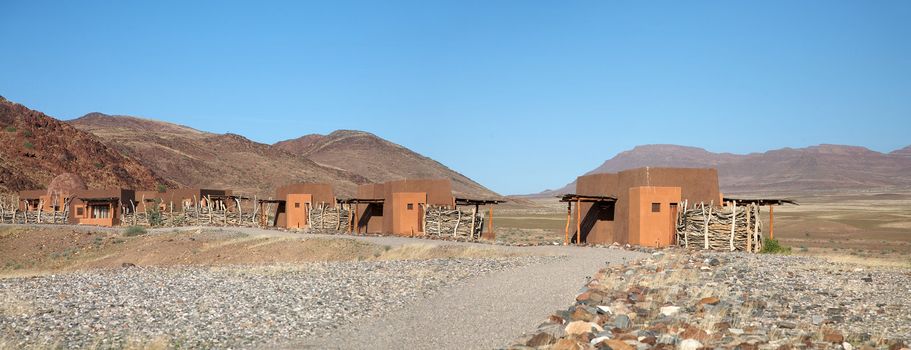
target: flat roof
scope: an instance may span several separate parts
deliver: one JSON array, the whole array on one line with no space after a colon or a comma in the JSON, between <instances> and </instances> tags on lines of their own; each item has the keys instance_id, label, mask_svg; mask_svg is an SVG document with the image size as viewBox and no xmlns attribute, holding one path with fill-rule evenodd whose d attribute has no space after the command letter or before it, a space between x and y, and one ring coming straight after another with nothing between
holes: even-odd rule
<instances>
[{"instance_id":1,"label":"flat roof","mask_svg":"<svg viewBox=\"0 0 911 350\"><path fill-rule=\"evenodd\" d=\"M617 202L617 197L607 196L586 195L572 194L566 194L561 196L557 196L557 198L560 198L560 202Z\"/></svg>"},{"instance_id":2,"label":"flat roof","mask_svg":"<svg viewBox=\"0 0 911 350\"><path fill-rule=\"evenodd\" d=\"M86 198L80 197L79 199L86 202L91 201L100 202L98 201L110 202L119 201L119 197L90 197Z\"/></svg>"},{"instance_id":3,"label":"flat roof","mask_svg":"<svg viewBox=\"0 0 911 350\"><path fill-rule=\"evenodd\" d=\"M363 203L370 204L375 204L384 203L384 199L366 198L348 198L346 199L337 199L338 204L339 203L350 204L359 204Z\"/></svg>"},{"instance_id":4,"label":"flat roof","mask_svg":"<svg viewBox=\"0 0 911 350\"><path fill-rule=\"evenodd\" d=\"M456 197L455 200L457 205L488 205L495 204L493 205L504 203L506 202L506 200L492 199L482 199L460 198Z\"/></svg>"},{"instance_id":5,"label":"flat roof","mask_svg":"<svg viewBox=\"0 0 911 350\"><path fill-rule=\"evenodd\" d=\"M756 204L761 206L772 205L781 205L788 204L799 205L795 200L787 199L780 199L758 198L747 199L743 198L736 198L724 197L723 200L725 202L733 202L749 204Z\"/></svg>"}]
</instances>

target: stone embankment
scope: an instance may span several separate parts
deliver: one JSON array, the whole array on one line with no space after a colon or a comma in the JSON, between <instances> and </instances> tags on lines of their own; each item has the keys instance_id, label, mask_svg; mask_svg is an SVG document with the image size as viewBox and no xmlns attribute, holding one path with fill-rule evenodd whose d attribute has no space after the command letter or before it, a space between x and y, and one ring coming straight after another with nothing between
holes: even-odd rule
<instances>
[{"instance_id":1,"label":"stone embankment","mask_svg":"<svg viewBox=\"0 0 911 350\"><path fill-rule=\"evenodd\" d=\"M671 349L691 350L704 349L778 349L831 349L842 350L865 349L907 349L911 341L911 271L904 269L863 268L804 257L735 253L697 253L669 250L655 253L649 259L611 265L597 273L578 295L573 305L552 315L535 330L510 345L510 349L597 349L626 350Z\"/></svg>"}]
</instances>

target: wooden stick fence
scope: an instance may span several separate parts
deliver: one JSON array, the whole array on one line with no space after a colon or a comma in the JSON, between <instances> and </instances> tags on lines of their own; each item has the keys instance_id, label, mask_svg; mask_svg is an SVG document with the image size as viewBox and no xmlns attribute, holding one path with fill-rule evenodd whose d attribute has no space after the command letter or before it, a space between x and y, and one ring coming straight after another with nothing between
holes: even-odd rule
<instances>
[{"instance_id":1,"label":"wooden stick fence","mask_svg":"<svg viewBox=\"0 0 911 350\"><path fill-rule=\"evenodd\" d=\"M679 246L696 249L727 251L742 251L757 252L761 250L762 240L762 227L759 215L759 206L754 204L738 206L735 201L731 206L721 207L715 207L712 202L708 205L701 203L688 209L688 203L684 203L684 209L679 213L677 223L677 241Z\"/></svg>"},{"instance_id":2,"label":"wooden stick fence","mask_svg":"<svg viewBox=\"0 0 911 350\"><path fill-rule=\"evenodd\" d=\"M308 204L308 215L309 231L314 232L338 232L346 230L350 224L351 205L344 206L340 205L333 207L326 203L321 203L314 205Z\"/></svg>"},{"instance_id":3,"label":"wooden stick fence","mask_svg":"<svg viewBox=\"0 0 911 350\"><path fill-rule=\"evenodd\" d=\"M469 240L475 240L480 239L485 223L485 219L482 212L475 210L467 211L460 209L454 209L438 206L431 206L424 206L424 220L423 225L425 234L429 236L433 236Z\"/></svg>"}]
</instances>

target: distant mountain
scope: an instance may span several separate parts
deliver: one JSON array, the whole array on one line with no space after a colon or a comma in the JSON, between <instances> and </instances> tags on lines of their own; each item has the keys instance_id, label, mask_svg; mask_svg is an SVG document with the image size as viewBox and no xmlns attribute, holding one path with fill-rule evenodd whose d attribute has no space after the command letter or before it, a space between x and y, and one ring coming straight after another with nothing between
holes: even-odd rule
<instances>
[{"instance_id":1,"label":"distant mountain","mask_svg":"<svg viewBox=\"0 0 911 350\"><path fill-rule=\"evenodd\" d=\"M700 148L672 145L644 145L618 154L587 174L613 172L646 166L663 167L714 167L718 169L720 185L724 193L802 192L831 190L911 187L911 146L889 153L881 153L862 147L824 144L803 148L787 148L760 153L741 155L726 153L713 153ZM575 188L575 181L560 189L545 191L539 195L550 195L573 192Z\"/></svg>"},{"instance_id":2,"label":"distant mountain","mask_svg":"<svg viewBox=\"0 0 911 350\"><path fill-rule=\"evenodd\" d=\"M237 134L215 134L180 125L129 116L116 116L99 113L92 113L67 122L77 128L94 134L122 152L136 158L179 186L231 189L238 193L250 195L272 196L276 187L293 182L323 182L333 184L338 195L346 196L353 195L357 184L368 182L365 178L346 171L322 166L310 160L268 145L255 142Z\"/></svg>"},{"instance_id":3,"label":"distant mountain","mask_svg":"<svg viewBox=\"0 0 911 350\"><path fill-rule=\"evenodd\" d=\"M339 169L363 176L371 182L380 182L410 178L448 178L452 180L454 192L460 195L471 197L490 198L499 197L499 195L465 176L436 161L397 144L388 141L370 133L360 131L340 130L325 136L317 135L308 135L300 138L278 142L274 146L300 155L323 165Z\"/></svg>"},{"instance_id":4,"label":"distant mountain","mask_svg":"<svg viewBox=\"0 0 911 350\"><path fill-rule=\"evenodd\" d=\"M900 156L911 157L911 146L907 146L907 147L890 152L891 155L896 155Z\"/></svg>"},{"instance_id":5,"label":"distant mountain","mask_svg":"<svg viewBox=\"0 0 911 350\"><path fill-rule=\"evenodd\" d=\"M159 184L172 185L172 183L160 176L156 172L135 159L124 155L107 145L90 133L85 132L44 114L0 97L0 180L0 192L14 192L19 190L44 188L57 175L64 173L76 173L92 188L111 188L115 187L138 188L154 188Z\"/></svg>"}]
</instances>

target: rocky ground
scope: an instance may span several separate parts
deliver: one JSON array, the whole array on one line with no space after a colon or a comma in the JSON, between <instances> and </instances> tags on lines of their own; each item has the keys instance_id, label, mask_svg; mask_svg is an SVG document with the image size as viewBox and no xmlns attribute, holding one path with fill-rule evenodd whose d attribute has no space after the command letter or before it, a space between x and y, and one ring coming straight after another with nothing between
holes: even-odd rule
<instances>
[{"instance_id":1,"label":"rocky ground","mask_svg":"<svg viewBox=\"0 0 911 350\"><path fill-rule=\"evenodd\" d=\"M330 262L289 265L204 267L126 267L26 278L0 279L0 348L40 348L62 346L70 348L116 348L155 345L198 348L227 348L263 346L322 334L360 318L382 314L460 280L497 271L559 258L545 257Z\"/></svg>"},{"instance_id":2,"label":"rocky ground","mask_svg":"<svg viewBox=\"0 0 911 350\"><path fill-rule=\"evenodd\" d=\"M761 255L734 253L692 253L670 250L656 253L648 259L622 264L613 264L597 273L577 297L574 305L551 316L534 331L515 341L509 349L601 349L624 350L671 349L696 350L705 348L746 349L902 349L911 344L911 269L861 268L856 265L836 264L813 258L776 255Z\"/></svg>"}]
</instances>

